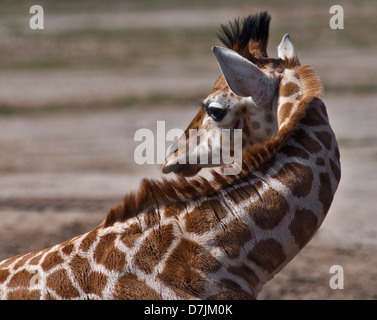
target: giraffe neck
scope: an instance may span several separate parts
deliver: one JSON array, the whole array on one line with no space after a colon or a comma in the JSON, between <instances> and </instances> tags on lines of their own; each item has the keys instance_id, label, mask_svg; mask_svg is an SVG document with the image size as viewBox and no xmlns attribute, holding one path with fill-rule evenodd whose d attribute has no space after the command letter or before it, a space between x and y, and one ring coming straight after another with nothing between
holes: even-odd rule
<instances>
[{"instance_id":1,"label":"giraffe neck","mask_svg":"<svg viewBox=\"0 0 377 320\"><path fill-rule=\"evenodd\" d=\"M335 137L329 125L324 104L319 100L314 100L306 111L307 116L298 126L294 135L285 142L277 153L256 170L253 171L245 181L222 192L224 206L230 209L232 213L231 220L227 225L229 236L232 235L232 241L224 241L229 246L224 248L226 254L231 260L227 269L230 273L228 279L233 279L241 289L247 291L247 285L255 295L261 290L264 283L269 280L287 264L311 239L320 226L327 214L340 179L340 172L339 151ZM226 232L222 232L220 239L227 237ZM220 247L224 247L223 242L219 242Z\"/></svg>"}]
</instances>

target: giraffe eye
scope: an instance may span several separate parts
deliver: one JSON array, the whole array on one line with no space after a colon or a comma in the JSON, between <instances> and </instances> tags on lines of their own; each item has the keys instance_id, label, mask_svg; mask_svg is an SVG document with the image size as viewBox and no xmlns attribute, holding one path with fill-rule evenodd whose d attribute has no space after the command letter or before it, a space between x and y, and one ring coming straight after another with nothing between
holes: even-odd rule
<instances>
[{"instance_id":1,"label":"giraffe eye","mask_svg":"<svg viewBox=\"0 0 377 320\"><path fill-rule=\"evenodd\" d=\"M205 110L209 116L213 118L216 122L218 122L222 121L225 116L226 116L228 109L221 108L215 107L209 107L205 109Z\"/></svg>"}]
</instances>

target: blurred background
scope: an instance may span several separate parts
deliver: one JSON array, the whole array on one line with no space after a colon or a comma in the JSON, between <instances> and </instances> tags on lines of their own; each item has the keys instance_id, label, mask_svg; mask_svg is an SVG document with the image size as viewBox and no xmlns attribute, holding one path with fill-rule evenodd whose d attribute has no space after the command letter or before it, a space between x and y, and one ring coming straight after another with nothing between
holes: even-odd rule
<instances>
[{"instance_id":1,"label":"blurred background","mask_svg":"<svg viewBox=\"0 0 377 320\"><path fill-rule=\"evenodd\" d=\"M0 4L0 259L53 245L90 230L104 219L108 210L120 202L127 192L136 188L142 177L160 177L159 165L136 165L133 154L138 142L134 142L134 133L141 128L149 128L155 133L158 120L166 120L166 130L186 127L198 110L200 100L207 96L220 73L210 48L220 44L216 37L219 25L235 18L267 9L272 16L268 54L277 57L276 49L283 35L289 33L303 64L312 64L323 81L325 101L333 128L340 144L342 168L342 180L327 218L310 244L272 280L265 287L260 295L261 299L377 299L377 293L377 133L376 129L377 117L377 2L373 0L352 1L296 0L233 1L217 0L157 0L119 1L75 0L22 1L2 0ZM334 30L329 27L330 7L336 3L344 8L344 30ZM32 30L29 26L31 5L40 4L44 10L44 30ZM331 266L337 264L344 268L344 290L332 290L329 285Z\"/></svg>"}]
</instances>

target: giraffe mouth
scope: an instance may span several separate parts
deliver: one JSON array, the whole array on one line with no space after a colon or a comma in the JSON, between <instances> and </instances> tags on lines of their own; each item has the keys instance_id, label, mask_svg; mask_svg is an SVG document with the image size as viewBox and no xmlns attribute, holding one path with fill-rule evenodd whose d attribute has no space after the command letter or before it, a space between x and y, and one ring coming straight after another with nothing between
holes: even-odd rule
<instances>
[{"instance_id":1,"label":"giraffe mouth","mask_svg":"<svg viewBox=\"0 0 377 320\"><path fill-rule=\"evenodd\" d=\"M182 175L186 177L191 177L197 174L201 169L201 167L199 166L189 165L185 164L187 165L175 164L177 165L169 166L162 166L162 172L165 174L172 172L173 172L178 175Z\"/></svg>"},{"instance_id":2,"label":"giraffe mouth","mask_svg":"<svg viewBox=\"0 0 377 320\"><path fill-rule=\"evenodd\" d=\"M161 166L161 169L164 174L168 174L172 172L178 175L182 175L186 177L190 177L195 175L201 170L202 166L199 164L191 164L187 163L187 155L185 151L180 154L179 150L186 150L186 140L181 138L185 138L185 134L179 139L177 140L168 148L166 157L164 162Z\"/></svg>"}]
</instances>

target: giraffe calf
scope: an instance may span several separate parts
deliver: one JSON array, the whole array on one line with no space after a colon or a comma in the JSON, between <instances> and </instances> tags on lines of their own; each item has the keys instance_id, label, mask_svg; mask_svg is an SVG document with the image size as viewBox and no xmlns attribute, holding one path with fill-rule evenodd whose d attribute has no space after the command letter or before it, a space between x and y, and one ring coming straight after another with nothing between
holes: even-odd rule
<instances>
[{"instance_id":1,"label":"giraffe calf","mask_svg":"<svg viewBox=\"0 0 377 320\"><path fill-rule=\"evenodd\" d=\"M338 144L328 119L326 108L320 97L322 88L320 81L311 67L300 63L289 37L285 34L278 48L278 59L268 57L267 50L270 16L265 12L222 26L220 38L226 48L214 47L213 51L222 72L198 113L191 122L179 141L171 148L162 166L163 173L175 172L177 177L159 180L144 179L136 191L127 195L122 203L111 209L102 223L89 232L47 249L11 258L0 263L0 298L8 299L256 299L264 284L271 279L310 241L326 216L339 183L341 174ZM191 142L187 138L190 129L203 130L209 135L199 144L209 155L220 150L222 144L206 143L216 131L222 139L223 128L231 133L238 129L242 129L242 158L238 174L226 175L213 170L208 180L198 174L205 167L229 168L233 165L184 161L177 161L177 157L189 158L198 156L186 145Z\"/></svg>"}]
</instances>

